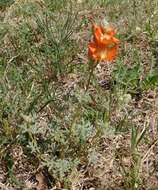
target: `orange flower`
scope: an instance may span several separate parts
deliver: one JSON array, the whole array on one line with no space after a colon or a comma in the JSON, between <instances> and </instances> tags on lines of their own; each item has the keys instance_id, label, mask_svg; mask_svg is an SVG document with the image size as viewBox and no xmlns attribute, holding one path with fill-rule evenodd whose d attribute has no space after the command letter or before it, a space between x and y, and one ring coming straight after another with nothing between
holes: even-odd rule
<instances>
[{"instance_id":1,"label":"orange flower","mask_svg":"<svg viewBox=\"0 0 158 190\"><path fill-rule=\"evenodd\" d=\"M96 43L94 42L90 42L88 46L88 53L89 57L93 59L93 60L100 61L111 61L115 58L117 49L119 47L116 45L112 46L112 47L105 46L101 45L103 46L96 45Z\"/></svg>"},{"instance_id":2,"label":"orange flower","mask_svg":"<svg viewBox=\"0 0 158 190\"><path fill-rule=\"evenodd\" d=\"M96 25L97 24L93 24L93 38L91 42L89 42L88 47L88 54L90 58L96 61L111 61L115 58L118 47L118 43L119 41L118 39L114 37L115 32L116 33L112 26L108 25L110 26L105 27Z\"/></svg>"}]
</instances>

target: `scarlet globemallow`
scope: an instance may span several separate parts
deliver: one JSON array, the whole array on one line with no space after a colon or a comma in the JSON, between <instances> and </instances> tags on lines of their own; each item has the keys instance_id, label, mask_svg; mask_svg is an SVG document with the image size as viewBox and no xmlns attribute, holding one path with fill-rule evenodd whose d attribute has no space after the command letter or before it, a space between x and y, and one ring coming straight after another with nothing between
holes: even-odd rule
<instances>
[{"instance_id":1,"label":"scarlet globemallow","mask_svg":"<svg viewBox=\"0 0 158 190\"><path fill-rule=\"evenodd\" d=\"M117 33L116 32L112 26L110 25L103 27L105 26L98 25L93 23L92 27L93 31L93 37L91 41L89 42L88 47L88 52L89 58L95 61L112 61L115 57L117 52L119 40L115 37L113 36Z\"/></svg>"}]
</instances>

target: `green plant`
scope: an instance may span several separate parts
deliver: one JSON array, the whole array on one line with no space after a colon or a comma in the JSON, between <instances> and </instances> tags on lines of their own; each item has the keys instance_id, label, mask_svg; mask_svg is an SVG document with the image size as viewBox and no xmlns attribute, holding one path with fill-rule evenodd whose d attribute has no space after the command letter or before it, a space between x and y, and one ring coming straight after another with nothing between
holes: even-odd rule
<instances>
[{"instance_id":1,"label":"green plant","mask_svg":"<svg viewBox=\"0 0 158 190\"><path fill-rule=\"evenodd\" d=\"M140 154L138 150L138 146L144 138L145 133L146 131L146 127L143 128L141 132L136 126L133 126L131 130L130 145L130 149L131 165L127 169L123 164L122 162L120 165L123 173L124 179L124 185L126 189L139 189L140 183L140 173L141 162L141 158Z\"/></svg>"}]
</instances>

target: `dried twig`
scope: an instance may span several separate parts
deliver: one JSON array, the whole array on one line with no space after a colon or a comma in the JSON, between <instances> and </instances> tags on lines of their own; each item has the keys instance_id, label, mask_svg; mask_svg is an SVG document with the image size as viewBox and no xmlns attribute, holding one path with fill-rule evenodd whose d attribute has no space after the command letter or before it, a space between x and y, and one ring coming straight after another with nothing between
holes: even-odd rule
<instances>
[{"instance_id":1,"label":"dried twig","mask_svg":"<svg viewBox=\"0 0 158 190\"><path fill-rule=\"evenodd\" d=\"M152 144L148 150L143 157L141 161L140 168L140 170L142 170L143 164L146 159L147 159L150 153L154 147L158 142L158 139L156 139Z\"/></svg>"}]
</instances>

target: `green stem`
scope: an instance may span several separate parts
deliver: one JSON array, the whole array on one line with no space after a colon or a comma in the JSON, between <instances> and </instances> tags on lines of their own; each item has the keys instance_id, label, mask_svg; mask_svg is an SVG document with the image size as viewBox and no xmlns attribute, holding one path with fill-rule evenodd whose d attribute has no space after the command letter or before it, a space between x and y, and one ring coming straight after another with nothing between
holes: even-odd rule
<instances>
[{"instance_id":1,"label":"green stem","mask_svg":"<svg viewBox=\"0 0 158 190\"><path fill-rule=\"evenodd\" d=\"M95 67L91 67L90 74L89 75L88 82L86 86L86 93L89 88L90 82L93 74L94 68Z\"/></svg>"},{"instance_id":2,"label":"green stem","mask_svg":"<svg viewBox=\"0 0 158 190\"><path fill-rule=\"evenodd\" d=\"M86 87L86 91L85 91L86 93L89 88L90 82L93 75L93 72L95 68L98 64L100 62L96 62L96 64L94 61L90 60L89 65L89 69L90 71L88 81Z\"/></svg>"}]
</instances>

